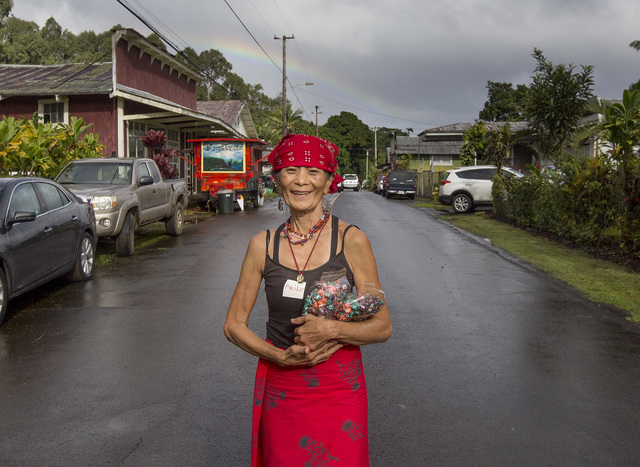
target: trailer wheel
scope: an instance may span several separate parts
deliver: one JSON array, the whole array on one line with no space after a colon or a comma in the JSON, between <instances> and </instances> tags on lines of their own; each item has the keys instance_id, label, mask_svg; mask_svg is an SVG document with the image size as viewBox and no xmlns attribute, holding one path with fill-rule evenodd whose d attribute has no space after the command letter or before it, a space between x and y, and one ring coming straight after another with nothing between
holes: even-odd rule
<instances>
[{"instance_id":1,"label":"trailer wheel","mask_svg":"<svg viewBox=\"0 0 640 467\"><path fill-rule=\"evenodd\" d=\"M255 198L252 200L254 209L255 208L258 208L264 205L264 195L260 194L258 194L257 198Z\"/></svg>"}]
</instances>

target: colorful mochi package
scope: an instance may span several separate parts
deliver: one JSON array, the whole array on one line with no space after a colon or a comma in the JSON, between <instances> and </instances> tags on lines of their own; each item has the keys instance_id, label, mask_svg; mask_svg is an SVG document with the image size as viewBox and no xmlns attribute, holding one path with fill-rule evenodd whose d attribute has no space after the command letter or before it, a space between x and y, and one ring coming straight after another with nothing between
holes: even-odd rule
<instances>
[{"instance_id":1,"label":"colorful mochi package","mask_svg":"<svg viewBox=\"0 0 640 467\"><path fill-rule=\"evenodd\" d=\"M320 281L314 282L305 299L302 315L310 314L327 319L346 321L360 321L368 318L379 311L384 302L384 292L373 284L365 282L361 290L354 293L347 279L345 268L335 272L323 273Z\"/></svg>"}]
</instances>

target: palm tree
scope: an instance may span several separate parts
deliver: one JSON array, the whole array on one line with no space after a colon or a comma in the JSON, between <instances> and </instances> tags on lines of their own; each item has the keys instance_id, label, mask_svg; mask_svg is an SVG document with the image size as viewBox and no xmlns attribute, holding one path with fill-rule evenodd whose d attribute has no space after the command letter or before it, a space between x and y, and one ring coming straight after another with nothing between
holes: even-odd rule
<instances>
[{"instance_id":1,"label":"palm tree","mask_svg":"<svg viewBox=\"0 0 640 467\"><path fill-rule=\"evenodd\" d=\"M618 163L624 186L629 188L629 183L632 182L632 172L634 163L637 164L638 158L635 148L640 146L640 90L624 90L622 102L610 104L599 100L590 100L587 106L588 111L601 116L598 121L580 128L574 133L574 144L582 144L589 139L599 139L605 142L604 149L612 159ZM640 48L640 41L636 42Z\"/></svg>"}]
</instances>

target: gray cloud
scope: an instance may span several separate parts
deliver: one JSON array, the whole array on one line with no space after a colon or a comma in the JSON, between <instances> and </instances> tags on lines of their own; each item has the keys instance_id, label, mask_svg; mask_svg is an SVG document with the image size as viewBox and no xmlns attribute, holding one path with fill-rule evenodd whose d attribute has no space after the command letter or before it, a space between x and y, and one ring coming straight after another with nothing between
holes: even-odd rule
<instances>
[{"instance_id":1,"label":"gray cloud","mask_svg":"<svg viewBox=\"0 0 640 467\"><path fill-rule=\"evenodd\" d=\"M295 34L296 39L287 43L288 68L292 82L314 81L314 87L295 87L307 117L311 116L315 105L320 105L321 121L344 110L352 112L370 126L411 127L418 131L428 127L475 119L486 101L486 85L488 80L528 84L536 64L530 54L538 46L552 62L594 66L595 92L605 97L620 97L623 89L640 78L640 55L627 46L631 41L640 39L637 23L640 5L636 0L530 0L399 0L392 2L380 0L323 1L299 0L228 0L237 14L275 62L280 66L282 48L272 37ZM166 25L183 41L197 50L219 48L233 65L234 71L252 84L261 83L268 94L275 95L281 90L281 76L275 65L271 64L224 3L158 0L129 0L136 7L144 6ZM42 24L52 15L64 27L76 33L86 30L103 31L116 24L134 28L144 34L150 32L119 4L81 0L59 1L32 0L16 2L13 15Z\"/></svg>"}]
</instances>

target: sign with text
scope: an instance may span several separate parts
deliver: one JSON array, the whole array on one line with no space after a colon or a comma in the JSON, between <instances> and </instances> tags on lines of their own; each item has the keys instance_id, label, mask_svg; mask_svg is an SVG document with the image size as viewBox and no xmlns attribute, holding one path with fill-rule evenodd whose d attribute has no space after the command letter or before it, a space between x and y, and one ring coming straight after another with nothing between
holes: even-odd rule
<instances>
[{"instance_id":1,"label":"sign with text","mask_svg":"<svg viewBox=\"0 0 640 467\"><path fill-rule=\"evenodd\" d=\"M246 165L246 154L244 142L225 141L204 141L202 144L202 173L231 173L244 172Z\"/></svg>"}]
</instances>

